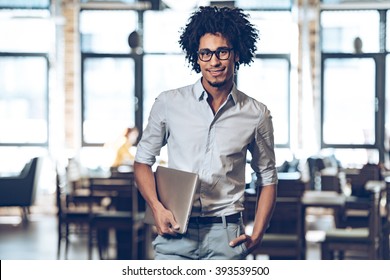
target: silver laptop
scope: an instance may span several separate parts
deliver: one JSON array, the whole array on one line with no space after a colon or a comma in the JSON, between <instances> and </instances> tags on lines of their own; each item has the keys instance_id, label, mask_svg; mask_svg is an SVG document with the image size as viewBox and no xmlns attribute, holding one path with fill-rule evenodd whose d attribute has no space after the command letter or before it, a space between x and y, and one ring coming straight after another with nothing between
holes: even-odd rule
<instances>
[{"instance_id":1,"label":"silver laptop","mask_svg":"<svg viewBox=\"0 0 390 280\"><path fill-rule=\"evenodd\" d=\"M155 173L156 185L158 197L162 204L173 213L175 219L180 226L178 233L182 234L186 232L192 208L194 196L200 182L197 174L180 170L158 166ZM151 209L147 206L145 214L144 222L148 224L155 224Z\"/></svg>"}]
</instances>

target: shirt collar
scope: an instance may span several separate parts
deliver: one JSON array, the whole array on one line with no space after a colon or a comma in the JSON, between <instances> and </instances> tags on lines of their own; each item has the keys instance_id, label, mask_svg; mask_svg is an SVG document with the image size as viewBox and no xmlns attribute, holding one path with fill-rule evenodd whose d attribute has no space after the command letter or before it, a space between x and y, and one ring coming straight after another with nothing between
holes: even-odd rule
<instances>
[{"instance_id":1,"label":"shirt collar","mask_svg":"<svg viewBox=\"0 0 390 280\"><path fill-rule=\"evenodd\" d=\"M205 92L205 91L201 82L201 77L194 85L194 86L193 90L196 97L198 101L199 101L203 100Z\"/></svg>"},{"instance_id":2,"label":"shirt collar","mask_svg":"<svg viewBox=\"0 0 390 280\"><path fill-rule=\"evenodd\" d=\"M206 92L201 82L201 77L194 85L194 92L196 97L198 101L200 101L204 99L206 95ZM232 100L234 103L235 105L238 101L238 91L234 82L233 85L232 89L227 98Z\"/></svg>"}]
</instances>

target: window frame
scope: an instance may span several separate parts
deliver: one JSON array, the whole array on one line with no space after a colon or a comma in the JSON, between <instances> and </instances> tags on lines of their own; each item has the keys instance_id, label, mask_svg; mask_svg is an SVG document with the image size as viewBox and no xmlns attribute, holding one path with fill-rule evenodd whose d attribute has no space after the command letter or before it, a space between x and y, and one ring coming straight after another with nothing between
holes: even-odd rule
<instances>
[{"instance_id":1,"label":"window frame","mask_svg":"<svg viewBox=\"0 0 390 280\"><path fill-rule=\"evenodd\" d=\"M142 106L138 106L142 103L142 84L141 80L143 77L142 70L141 55L134 53L125 54L119 53L99 53L81 52L81 115L80 113L81 119L80 129L81 137L81 143L82 147L102 147L105 143L98 143L86 142L84 138L84 132L85 110L85 80L84 65L86 60L90 58L102 58L100 59L109 58L114 58L133 59L134 63L134 80L135 104L134 113L135 127L143 127L139 125L142 124Z\"/></svg>"},{"instance_id":2,"label":"window frame","mask_svg":"<svg viewBox=\"0 0 390 280\"><path fill-rule=\"evenodd\" d=\"M26 50L22 52L18 51L13 52L11 51L0 52L0 57L40 57L44 58L46 62L47 70L45 74L46 78L45 90L44 99L46 111L46 141L44 142L26 143L14 142L0 142L0 147L41 147L48 148L50 140L50 112L49 99L50 91L49 87L50 81L50 75L51 67L48 52L29 52L27 47ZM21 4L17 5L5 5L2 3L0 3L0 11L5 10L17 11L19 10L28 11L47 10L50 14L50 9L52 4L52 0L49 0L46 6L41 6L38 5L32 6L26 4L31 1L25 1L26 5Z\"/></svg>"},{"instance_id":3,"label":"window frame","mask_svg":"<svg viewBox=\"0 0 390 280\"><path fill-rule=\"evenodd\" d=\"M386 66L386 56L390 53L386 51L386 9L382 9L368 8L364 9L348 8L349 9L344 8L340 4L340 8L334 7L322 8L320 11L320 19L322 12L330 11L347 11L366 10L370 11L375 10L379 13L379 26L380 30L378 39L380 48L378 52L361 53L329 52L322 52L322 36L320 36L321 53L320 90L321 107L320 114L320 143L321 149L331 148L338 149L358 149L377 150L379 153L379 162L385 162L385 118L386 114L385 101L386 90L385 92L386 82L385 76ZM328 59L354 59L357 58L373 58L375 65L375 107L375 144L347 144L333 143L329 144L324 142L324 102L325 98L324 83L324 79L325 61ZM320 23L320 34L322 31L322 27Z\"/></svg>"},{"instance_id":4,"label":"window frame","mask_svg":"<svg viewBox=\"0 0 390 280\"><path fill-rule=\"evenodd\" d=\"M84 63L86 59L93 58L126 58L133 59L134 63L134 102L135 106L134 111L134 117L135 127L139 128L141 132L143 118L142 114L143 110L142 106L143 102L143 63L142 61L144 53L132 52L129 45L129 53L118 52L116 53L97 52L83 51L82 46L83 35L80 29L77 31L80 39L80 103L80 120L81 122L79 126L80 136L80 142L81 148L88 147L103 147L105 143L94 143L86 142L84 138L85 102L85 82ZM94 3L87 1L83 1L81 8L78 13L78 17L84 11L91 11L95 10L104 11L110 11L115 10L122 11L129 10L137 12L138 16L138 25L143 27L143 12L142 7L138 7L137 4L118 3L117 9L113 8L115 5L111 3L102 3L96 7L94 7Z\"/></svg>"}]
</instances>

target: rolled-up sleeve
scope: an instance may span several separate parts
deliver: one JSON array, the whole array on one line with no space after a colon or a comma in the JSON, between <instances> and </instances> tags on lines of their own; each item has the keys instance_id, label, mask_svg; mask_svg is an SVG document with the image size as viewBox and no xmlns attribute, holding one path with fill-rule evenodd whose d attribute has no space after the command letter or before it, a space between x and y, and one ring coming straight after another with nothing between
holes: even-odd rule
<instances>
[{"instance_id":1,"label":"rolled-up sleeve","mask_svg":"<svg viewBox=\"0 0 390 280\"><path fill-rule=\"evenodd\" d=\"M257 180L256 185L261 186L272 184L277 184L277 172L275 164L274 139L274 133L272 121L272 117L270 112L265 106L265 108L257 126L254 139L249 148L251 152L252 156L251 167L255 171L257 176Z\"/></svg>"},{"instance_id":2,"label":"rolled-up sleeve","mask_svg":"<svg viewBox=\"0 0 390 280\"><path fill-rule=\"evenodd\" d=\"M160 153L161 148L165 145L167 140L168 134L166 126L166 109L165 96L162 92L156 99L153 105L148 119L148 123L144 131L141 139L137 146L137 150L135 158L135 161L146 164L151 165L155 164L156 158Z\"/></svg>"}]
</instances>

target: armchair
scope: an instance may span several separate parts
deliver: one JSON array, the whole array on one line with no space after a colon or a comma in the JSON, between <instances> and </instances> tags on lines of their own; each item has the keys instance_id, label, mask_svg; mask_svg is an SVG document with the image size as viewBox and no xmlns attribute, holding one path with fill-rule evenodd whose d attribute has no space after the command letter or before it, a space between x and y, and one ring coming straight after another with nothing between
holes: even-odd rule
<instances>
[{"instance_id":1,"label":"armchair","mask_svg":"<svg viewBox=\"0 0 390 280\"><path fill-rule=\"evenodd\" d=\"M25 222L27 219L28 207L34 205L38 181L38 177L41 163L39 158L35 157L28 162L23 169L19 175L11 177L0 177L0 207L22 207L22 217Z\"/></svg>"}]
</instances>

